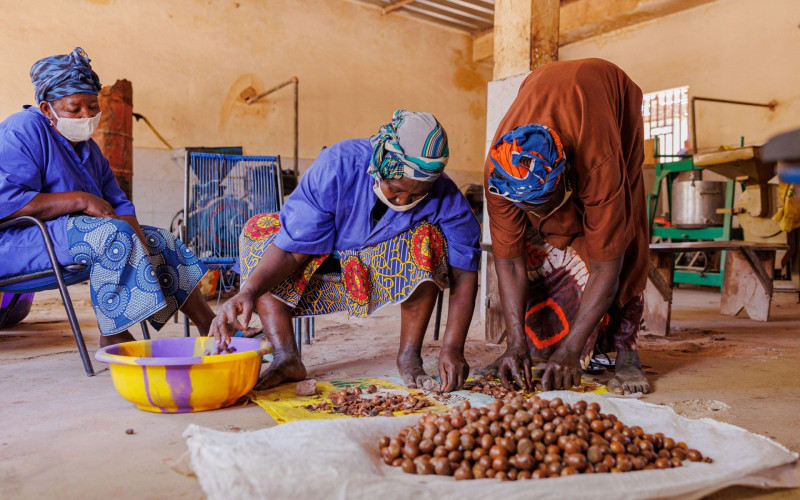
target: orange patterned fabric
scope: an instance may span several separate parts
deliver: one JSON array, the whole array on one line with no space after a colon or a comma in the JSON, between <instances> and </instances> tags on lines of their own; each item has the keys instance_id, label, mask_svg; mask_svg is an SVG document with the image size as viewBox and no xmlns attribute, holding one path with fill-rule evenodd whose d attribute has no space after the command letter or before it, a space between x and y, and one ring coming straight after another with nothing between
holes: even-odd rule
<instances>
[{"instance_id":1,"label":"orange patterned fabric","mask_svg":"<svg viewBox=\"0 0 800 500\"><path fill-rule=\"evenodd\" d=\"M411 295L419 284L426 281L433 281L440 289L448 286L447 246L444 236L439 228L427 222L423 222L387 241L363 248L338 252L341 273L317 273L329 254L313 256L306 265L273 289L271 293L284 302L294 307L293 316L308 316L346 311L354 316L366 316L387 304L401 302ZM264 251L272 244L280 227L280 222L277 214L261 214L252 218L245 226L240 241L240 264L243 281L247 279L258 264Z\"/></svg>"},{"instance_id":2,"label":"orange patterned fabric","mask_svg":"<svg viewBox=\"0 0 800 500\"><path fill-rule=\"evenodd\" d=\"M572 323L577 315L581 299L589 274L588 266L571 247L561 250L541 240L535 231L529 230L528 235L527 260L529 284L528 301L525 319L525 330L532 356L545 361L560 345L561 341L569 335ZM581 357L581 363L585 369L594 354L596 344L599 352L617 352L621 350L637 350L636 341L643 312L643 299L641 295L632 299L622 307L612 306L599 325L591 334L584 347Z\"/></svg>"}]
</instances>

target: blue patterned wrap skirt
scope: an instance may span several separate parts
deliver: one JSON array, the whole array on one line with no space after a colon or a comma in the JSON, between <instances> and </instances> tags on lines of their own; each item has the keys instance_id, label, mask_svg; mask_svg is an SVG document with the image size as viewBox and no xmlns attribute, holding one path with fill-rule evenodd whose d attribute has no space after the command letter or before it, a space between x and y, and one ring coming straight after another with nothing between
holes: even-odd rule
<instances>
[{"instance_id":1,"label":"blue patterned wrap skirt","mask_svg":"<svg viewBox=\"0 0 800 500\"><path fill-rule=\"evenodd\" d=\"M183 304L207 271L194 253L172 234L162 229L149 226L142 226L146 242L145 246L132 227L123 220L83 216L68 218L67 231L70 253L75 263L90 266L90 295L101 334L108 335L119 333L144 320L148 320L158 331Z\"/></svg>"}]
</instances>

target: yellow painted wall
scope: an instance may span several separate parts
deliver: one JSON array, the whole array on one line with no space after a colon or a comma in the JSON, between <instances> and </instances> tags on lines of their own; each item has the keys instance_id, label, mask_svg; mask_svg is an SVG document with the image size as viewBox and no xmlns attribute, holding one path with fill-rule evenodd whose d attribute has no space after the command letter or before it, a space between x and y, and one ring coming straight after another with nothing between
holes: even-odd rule
<instances>
[{"instance_id":1,"label":"yellow painted wall","mask_svg":"<svg viewBox=\"0 0 800 500\"><path fill-rule=\"evenodd\" d=\"M696 102L698 148L715 148L722 144L738 145L741 135L747 144L759 144L778 132L800 127L800 0L719 0L709 4L561 47L559 57L564 60L588 57L599 57L610 60L623 68L646 93L689 84L690 95L759 102L778 101L778 106L774 112L756 108Z\"/></svg>"},{"instance_id":2,"label":"yellow painted wall","mask_svg":"<svg viewBox=\"0 0 800 500\"><path fill-rule=\"evenodd\" d=\"M249 154L281 154L292 165L292 92L290 86L253 105L246 105L238 94L250 84L260 92L296 75L300 81L300 159L313 159L323 146L348 138L369 136L390 119L395 108L433 112L449 133L452 157L448 170L459 183L480 181L478 173L482 165L486 86L492 68L471 64L471 41L468 35L397 15L382 15L378 9L342 0L0 0L0 44L3 48L3 69L0 73L0 116L4 117L34 101L28 73L33 62L44 56L69 52L77 45L86 49L103 84L126 78L134 84L134 111L145 115L174 147L242 145ZM138 148L164 148L143 123L134 123L134 146ZM134 181L141 168L134 166Z\"/></svg>"}]
</instances>

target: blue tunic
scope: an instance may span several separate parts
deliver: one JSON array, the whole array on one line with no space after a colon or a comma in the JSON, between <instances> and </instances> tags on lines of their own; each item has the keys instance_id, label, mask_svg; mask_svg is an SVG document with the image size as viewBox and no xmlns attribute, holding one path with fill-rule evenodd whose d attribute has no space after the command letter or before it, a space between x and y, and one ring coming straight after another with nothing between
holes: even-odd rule
<instances>
[{"instance_id":1,"label":"blue tunic","mask_svg":"<svg viewBox=\"0 0 800 500\"><path fill-rule=\"evenodd\" d=\"M440 227L447 241L448 263L453 267L470 271L477 271L480 255L479 243L480 226L464 196L460 192L454 182L445 175L440 176L433 184L426 198L410 211L400 212L389 209L377 224L373 225L371 213L377 199L372 187L375 181L367 172L372 150L368 138L341 141L322 151L311 167L301 178L298 188L290 195L280 213L281 228L275 240L275 245L285 251L313 255L360 248L385 241L396 236L422 221L427 221Z\"/></svg>"},{"instance_id":2,"label":"blue tunic","mask_svg":"<svg viewBox=\"0 0 800 500\"><path fill-rule=\"evenodd\" d=\"M115 210L118 216L136 215L134 207L120 188L107 161L94 141L89 140L78 144L77 153L70 143L50 126L46 117L35 107L25 106L22 111L12 115L0 124L0 219L7 217L26 205L39 193L54 193L81 191L93 194L106 200ZM50 264L39 231L34 227L9 228L0 232L0 276L36 271L49 268ZM66 228L68 214L46 222L59 260L63 265L75 262L70 254Z\"/></svg>"}]
</instances>

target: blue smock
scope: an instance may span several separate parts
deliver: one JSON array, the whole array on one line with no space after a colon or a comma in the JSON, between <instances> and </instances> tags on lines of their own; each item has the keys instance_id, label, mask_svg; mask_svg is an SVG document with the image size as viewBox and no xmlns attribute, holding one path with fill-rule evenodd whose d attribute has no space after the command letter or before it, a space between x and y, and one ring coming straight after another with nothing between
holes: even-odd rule
<instances>
[{"instance_id":1,"label":"blue smock","mask_svg":"<svg viewBox=\"0 0 800 500\"><path fill-rule=\"evenodd\" d=\"M298 187L288 198L280 213L281 228L275 239L275 245L285 251L313 255L360 248L380 243L396 236L424 220L441 228L447 242L448 263L453 267L469 271L477 271L480 255L480 226L467 201L452 180L444 174L434 181L428 194L416 207L404 213L389 209L377 224L373 224L371 214L378 198L373 191L374 178L367 173L372 150L368 139L354 139L340 142L324 149L301 179Z\"/></svg>"},{"instance_id":2,"label":"blue smock","mask_svg":"<svg viewBox=\"0 0 800 500\"><path fill-rule=\"evenodd\" d=\"M6 218L25 206L39 193L60 193L74 191L82 191L102 198L110 204L119 216L135 216L135 209L119 186L108 162L95 142L91 139L77 144L77 150L49 124L49 120L36 107L24 106L22 111L12 115L0 124L0 219ZM35 226L10 228L0 231L0 276L31 272L51 268L50 263L39 231ZM63 264L72 264L75 260L70 256L66 225L69 214L45 222L55 246L57 258Z\"/></svg>"}]
</instances>

